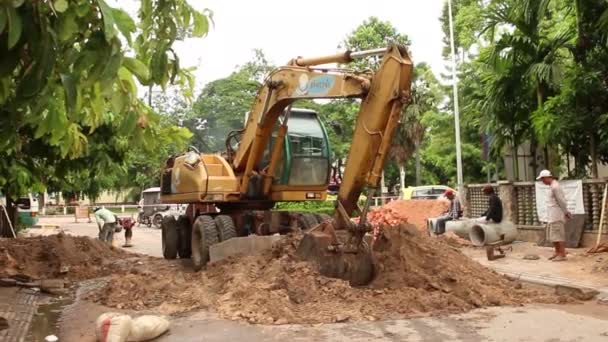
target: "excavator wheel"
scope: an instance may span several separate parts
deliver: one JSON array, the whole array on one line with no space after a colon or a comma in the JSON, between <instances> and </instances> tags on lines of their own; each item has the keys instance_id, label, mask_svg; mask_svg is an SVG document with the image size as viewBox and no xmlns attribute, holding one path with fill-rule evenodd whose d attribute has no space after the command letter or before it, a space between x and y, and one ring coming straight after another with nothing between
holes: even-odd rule
<instances>
[{"instance_id":1,"label":"excavator wheel","mask_svg":"<svg viewBox=\"0 0 608 342\"><path fill-rule=\"evenodd\" d=\"M332 240L333 221L327 221L322 223L319 227L305 234L298 247L296 253L300 258L314 263L318 268L320 273L328 277L337 278L349 281L351 286L362 286L367 285L373 280L375 273L375 269L370 248L364 243L356 249L351 250L347 250L347 248L335 250ZM344 244L349 237L338 235L339 243Z\"/></svg>"},{"instance_id":2,"label":"excavator wheel","mask_svg":"<svg viewBox=\"0 0 608 342\"><path fill-rule=\"evenodd\" d=\"M220 242L233 238L237 236L236 229L235 225L231 217L227 215L218 215L214 220L216 224L217 229Z\"/></svg>"},{"instance_id":3,"label":"excavator wheel","mask_svg":"<svg viewBox=\"0 0 608 342\"><path fill-rule=\"evenodd\" d=\"M177 224L175 219L171 214L162 219L161 226L161 237L163 257L166 259L175 259L177 256L179 241L178 229Z\"/></svg>"},{"instance_id":4,"label":"excavator wheel","mask_svg":"<svg viewBox=\"0 0 608 342\"><path fill-rule=\"evenodd\" d=\"M297 222L298 220L298 226L304 231L308 230L318 225L319 221L317 221L317 219L314 214L308 213L304 213L299 216Z\"/></svg>"},{"instance_id":5,"label":"excavator wheel","mask_svg":"<svg viewBox=\"0 0 608 342\"><path fill-rule=\"evenodd\" d=\"M191 250L192 254L191 257L195 271L198 271L204 267L209 260L209 247L218 242L219 238L218 237L216 224L211 216L204 215L196 218L192 228Z\"/></svg>"},{"instance_id":6,"label":"excavator wheel","mask_svg":"<svg viewBox=\"0 0 608 342\"><path fill-rule=\"evenodd\" d=\"M184 215L180 215L177 220L177 228L179 237L178 244L178 256L182 259L187 259L191 257L191 234L192 228L189 221L188 217Z\"/></svg>"}]
</instances>

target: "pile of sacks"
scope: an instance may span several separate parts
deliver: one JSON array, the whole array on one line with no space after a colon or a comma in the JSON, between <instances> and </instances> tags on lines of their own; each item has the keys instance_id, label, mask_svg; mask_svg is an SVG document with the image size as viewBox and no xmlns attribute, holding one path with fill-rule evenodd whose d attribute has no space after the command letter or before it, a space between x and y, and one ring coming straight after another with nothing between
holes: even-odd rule
<instances>
[{"instance_id":1,"label":"pile of sacks","mask_svg":"<svg viewBox=\"0 0 608 342\"><path fill-rule=\"evenodd\" d=\"M111 312L100 315L96 321L96 332L97 340L101 342L134 342L151 340L159 336L168 331L170 324L168 320L163 317L150 315L146 315L135 318L125 314Z\"/></svg>"}]
</instances>

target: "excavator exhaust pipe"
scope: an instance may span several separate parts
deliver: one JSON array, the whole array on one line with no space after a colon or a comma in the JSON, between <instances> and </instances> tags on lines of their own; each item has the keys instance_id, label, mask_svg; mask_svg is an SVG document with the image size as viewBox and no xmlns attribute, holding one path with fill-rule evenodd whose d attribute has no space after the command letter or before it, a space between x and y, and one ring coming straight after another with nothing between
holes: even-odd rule
<instances>
[{"instance_id":1,"label":"excavator exhaust pipe","mask_svg":"<svg viewBox=\"0 0 608 342\"><path fill-rule=\"evenodd\" d=\"M348 248L348 243L351 239L348 232L344 231L338 231L345 234L336 234L334 227L334 220L330 220L325 222L305 233L295 253L302 259L313 263L317 266L320 273L325 276L345 280L349 282L351 286L364 286L369 284L373 279L375 275L375 269L371 250L363 240L361 245L356 248Z\"/></svg>"}]
</instances>

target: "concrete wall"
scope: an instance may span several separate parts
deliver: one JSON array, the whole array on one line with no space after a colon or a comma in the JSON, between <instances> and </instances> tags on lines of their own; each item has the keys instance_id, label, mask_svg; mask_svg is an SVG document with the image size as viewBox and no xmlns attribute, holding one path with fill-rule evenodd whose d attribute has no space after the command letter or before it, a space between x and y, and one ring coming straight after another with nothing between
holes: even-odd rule
<instances>
[{"instance_id":1,"label":"concrete wall","mask_svg":"<svg viewBox=\"0 0 608 342\"><path fill-rule=\"evenodd\" d=\"M536 243L540 243L544 239L545 231L543 227L519 226L518 231L517 240L531 242ZM584 231L581 240L580 248L589 248L595 246L597 238L597 231ZM603 231L601 241L608 241L608 233L604 232Z\"/></svg>"}]
</instances>

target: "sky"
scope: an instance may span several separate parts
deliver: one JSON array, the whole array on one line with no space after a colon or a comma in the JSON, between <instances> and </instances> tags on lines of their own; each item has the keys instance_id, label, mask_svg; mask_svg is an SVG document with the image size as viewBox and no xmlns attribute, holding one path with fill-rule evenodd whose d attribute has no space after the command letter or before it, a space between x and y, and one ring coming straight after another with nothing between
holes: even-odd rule
<instances>
[{"instance_id":1,"label":"sky","mask_svg":"<svg viewBox=\"0 0 608 342\"><path fill-rule=\"evenodd\" d=\"M182 67L196 66L197 88L201 88L207 82L228 76L238 65L246 63L253 57L253 49L262 49L269 61L276 65L281 65L298 56L315 56L332 54L339 51L336 47L349 33L370 16L376 16L382 20L390 21L400 32L408 35L412 41L411 52L415 63L428 62L437 76L445 71L446 65L442 57L442 33L439 19L444 0L308 0L304 1L282 0L260 0L256 1L238 0L188 0L191 5L200 10L207 8L213 11L215 25L211 27L207 37L200 39L190 39L176 44L176 51L180 56ZM121 1L121 6L133 13L131 4L127 5Z\"/></svg>"}]
</instances>

